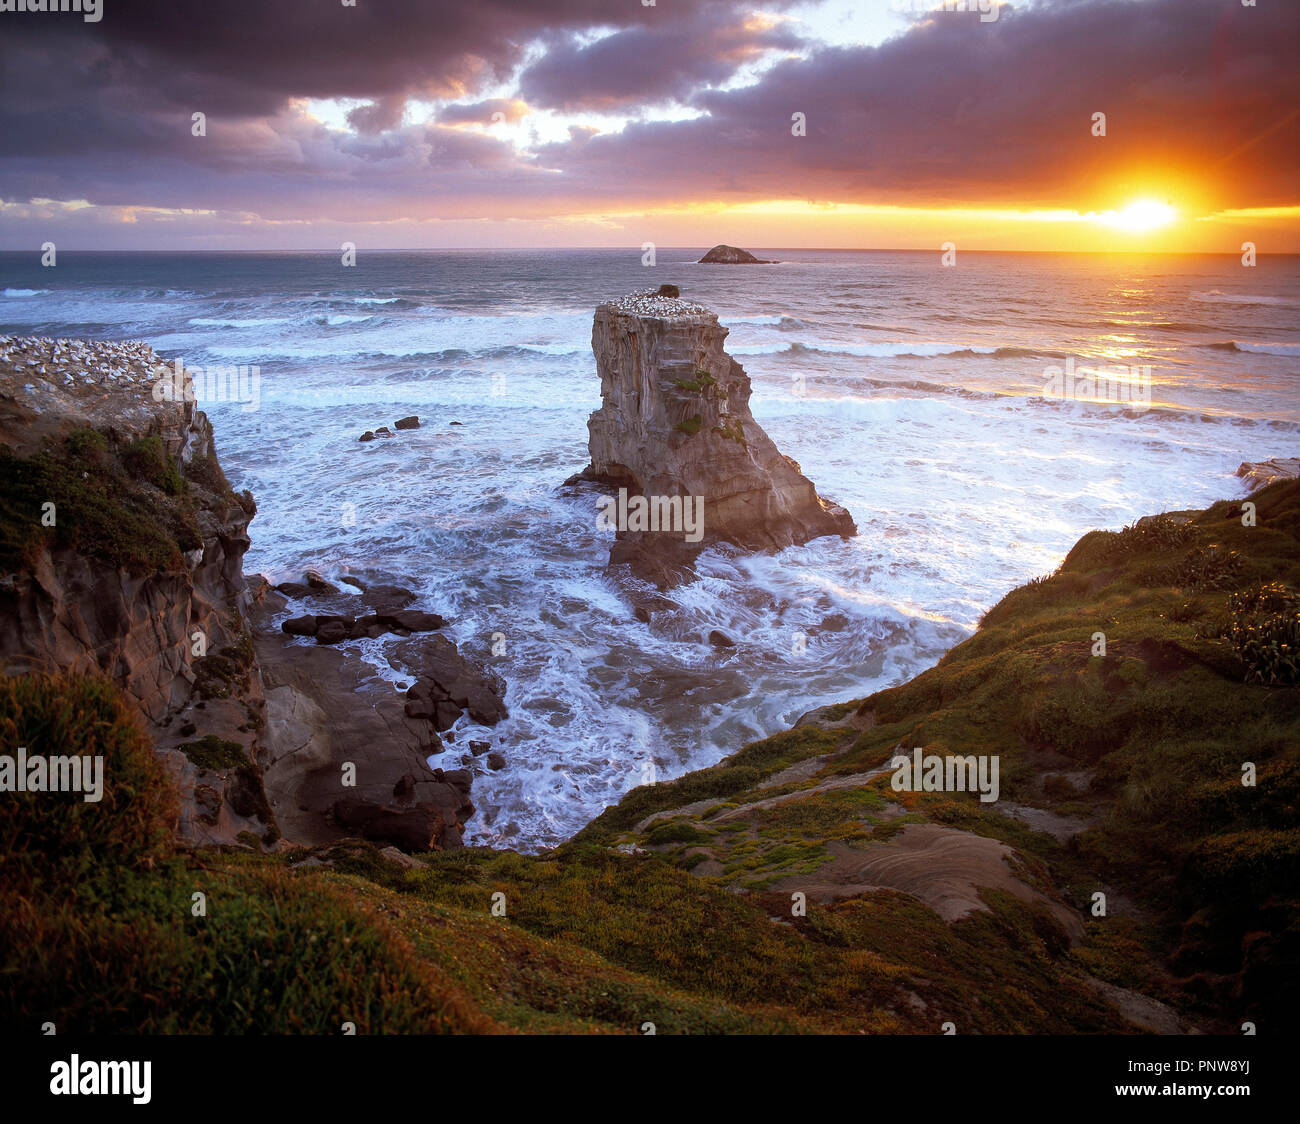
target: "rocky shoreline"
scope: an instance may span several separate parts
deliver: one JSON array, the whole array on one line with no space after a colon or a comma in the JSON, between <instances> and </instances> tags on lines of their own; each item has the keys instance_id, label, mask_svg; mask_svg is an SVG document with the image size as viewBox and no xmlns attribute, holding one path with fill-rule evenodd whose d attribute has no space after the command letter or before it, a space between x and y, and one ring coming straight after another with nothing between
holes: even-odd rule
<instances>
[{"instance_id":1,"label":"rocky shoreline","mask_svg":"<svg viewBox=\"0 0 1300 1124\"><path fill-rule=\"evenodd\" d=\"M928 1033L951 1019L966 1033L1189 1033L1284 1017L1293 1005L1296 918L1294 797L1300 729L1296 547L1300 486L1286 461L1244 466L1252 496L1084 535L1054 574L1008 593L968 639L913 681L806 714L794 728L743 746L715 767L634 788L562 846L539 856L463 846L477 772L506 764L495 726L506 716L507 684L394 574L311 572L277 586L241 571L256 503L224 480L209 422L191 401L153 396L156 356L145 345L7 339L0 347L0 456L6 484L0 630L6 721L22 745L107 756L105 815L68 824L31 799L0 804L12 850L0 887L0 933L13 948L42 946L42 973L9 972L22 1021L55 1009L74 1027L115 1030L212 1028L211 993L242 996L216 1023L235 1030L266 984L245 970L250 944L276 932L297 980L324 927L366 944L365 972L395 972L390 995L418 995L410 1010L389 999L363 1029L426 1032L434 1009L460 1030L634 1028L646 1018L682 1031ZM748 415L748 377L721 347L726 334L709 311L659 292L600 306L592 332L603 402L590 421L592 464L568 488L704 501L706 541L762 551L853 528ZM609 562L645 621L667 602L643 578L667 588L689 579L694 542L681 530L617 528ZM895 784L900 746L920 759L1001 761L1001 796ZM360 977L346 956L310 969L326 985L274 1030L337 1032L339 999ZM217 948L175 934L199 872L205 887L248 913L250 926L206 929ZM131 994L83 986L80 965L125 962ZM158 995L190 997L188 1013L160 1023ZM61 862L105 881L82 899ZM456 753L457 768L430 768L428 757Z\"/></svg>"},{"instance_id":2,"label":"rocky shoreline","mask_svg":"<svg viewBox=\"0 0 1300 1124\"><path fill-rule=\"evenodd\" d=\"M115 683L139 715L180 793L177 836L191 845L313 846L353 835L416 850L459 848L471 816L474 773L506 766L507 753L489 731L506 717L506 684L492 668L459 652L441 615L421 607L395 574L308 574L278 585L241 571L256 501L231 489L222 474L211 424L196 404L189 373L170 366L146 344L6 337L0 344L0 442L28 499L11 533L10 574L0 592L0 656L8 673L36 670L100 671ZM821 535L856 533L848 512L821 498L794 462L781 454L749 413L750 380L723 348L726 332L712 312L664 287L599 306L593 320L593 346L603 405L590 421L592 463L569 487L619 488L643 497L698 497L706 520L696 542L681 529L617 529L609 569L668 588L691 578L698 550L721 541L746 550L774 550ZM644 620L668 601L647 596L635 581L625 588ZM464 721L485 735L453 747L451 730ZM455 754L455 768L430 768L428 757ZM47 528L38 519L47 495L56 509ZM420 426L414 415L394 423L400 431ZM716 630L709 642L723 648L733 641Z\"/></svg>"},{"instance_id":3,"label":"rocky shoreline","mask_svg":"<svg viewBox=\"0 0 1300 1124\"><path fill-rule=\"evenodd\" d=\"M10 475L32 499L20 525L9 529L9 574L0 590L0 654L7 674L54 669L105 674L137 710L180 793L177 836L195 845L236 844L246 836L266 847L307 846L353 834L418 850L457 848L470 815L473 768L430 769L425 758L446 748L440 736L463 715L491 726L505 718L505 685L496 674L462 657L453 642L435 632L448 622L412 606L415 594L380 580L347 594L315 574L275 590L261 577L241 573L255 502L230 490L219 465L211 425L193 401L193 387L174 395L175 375L146 344L8 338L0 341L9 366L0 370L0 434ZM394 641L390 661L413 681L403 698L345 645L382 636ZM289 616L291 604L312 611Z\"/></svg>"},{"instance_id":4,"label":"rocky shoreline","mask_svg":"<svg viewBox=\"0 0 1300 1124\"><path fill-rule=\"evenodd\" d=\"M1277 458L1260 462L1243 462L1237 470L1236 476L1243 478L1248 488L1254 491L1280 480L1292 480L1300 478L1300 458Z\"/></svg>"}]
</instances>

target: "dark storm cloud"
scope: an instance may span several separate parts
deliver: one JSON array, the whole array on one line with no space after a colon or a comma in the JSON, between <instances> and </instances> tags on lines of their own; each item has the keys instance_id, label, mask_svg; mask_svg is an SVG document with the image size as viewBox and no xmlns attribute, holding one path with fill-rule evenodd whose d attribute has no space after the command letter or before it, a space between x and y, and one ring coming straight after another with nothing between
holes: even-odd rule
<instances>
[{"instance_id":1,"label":"dark storm cloud","mask_svg":"<svg viewBox=\"0 0 1300 1124\"><path fill-rule=\"evenodd\" d=\"M727 91L700 89L700 83L726 77L757 48L791 46L787 31L745 18L747 5L660 0L658 6L573 0L440 4L362 0L354 10L320 0L148 6L118 0L94 26L47 16L6 16L0 62L0 199L86 199L102 204L230 210L276 219L539 215L718 199L796 198L909 205L998 203L1076 207L1116 180L1149 172L1177 189L1180 174L1205 177L1216 205L1242 207L1297 203L1300 85L1293 52L1300 35L1300 5L1241 6L1228 0L1070 0L1002 13L997 22L942 12L878 47L825 48L776 64L754 85ZM619 135L571 129L569 140L521 155L500 137L455 126L519 116L519 102L502 98L441 110L435 123L401 123L406 99L446 90L470 97L516 65L539 38L551 47L524 72L522 92L541 104L625 107L676 97L708 116L689 121L631 124ZM345 135L325 128L291 107L291 97L364 98ZM609 25L616 13L624 28L584 47L571 34ZM192 111L208 113L208 136L190 136ZM1107 113L1108 137L1090 136L1091 114ZM793 112L807 114L807 137L791 136Z\"/></svg>"},{"instance_id":2,"label":"dark storm cloud","mask_svg":"<svg viewBox=\"0 0 1300 1124\"><path fill-rule=\"evenodd\" d=\"M532 105L545 108L606 111L675 99L684 100L704 85L720 83L731 77L738 67L773 48L796 49L802 42L782 24L766 26L725 8L693 20L677 20L660 27L643 26L627 29L585 45L572 37L551 40L544 57L525 71L521 79L521 95Z\"/></svg>"},{"instance_id":3,"label":"dark storm cloud","mask_svg":"<svg viewBox=\"0 0 1300 1124\"><path fill-rule=\"evenodd\" d=\"M402 120L406 104L405 97L398 95L379 99L351 110L347 115L348 124L359 133L370 134L380 133L391 129Z\"/></svg>"},{"instance_id":4,"label":"dark storm cloud","mask_svg":"<svg viewBox=\"0 0 1300 1124\"><path fill-rule=\"evenodd\" d=\"M878 47L828 49L776 65L755 87L699 94L692 102L710 115L690 122L634 124L623 132L543 152L541 157L580 182L652 182L667 199L683 193L898 203L983 204L999 200L1072 207L1091 189L1124 174L1165 176L1204 173L1218 193L1236 207L1295 202L1300 190L1300 76L1293 53L1300 36L1300 5L1247 8L1217 0L1078 1L1004 12L996 23L980 23L978 15L939 14ZM1091 136L1092 113L1107 114L1107 137ZM794 112L806 113L807 136L791 136Z\"/></svg>"},{"instance_id":5,"label":"dark storm cloud","mask_svg":"<svg viewBox=\"0 0 1300 1124\"><path fill-rule=\"evenodd\" d=\"M736 11L733 0L673 0L651 8L632 0L361 0L352 8L334 0L201 0L108 0L103 21L95 24L36 15L8 16L4 30L20 43L56 41L75 58L91 43L110 47L138 77L146 73L160 94L190 100L203 93L212 109L228 114L269 115L289 97L385 98L397 95L457 96L508 75L521 60L526 44L537 38L601 26L644 27L681 26L703 11Z\"/></svg>"},{"instance_id":6,"label":"dark storm cloud","mask_svg":"<svg viewBox=\"0 0 1300 1124\"><path fill-rule=\"evenodd\" d=\"M287 118L291 98L365 98L347 117L352 128L362 135L393 133L378 171L419 164L428 181L427 141L420 126L399 128L409 97L465 96L505 78L539 36L566 42L568 33L597 27L668 27L673 42L698 19L706 28L737 26L743 5L730 0L678 0L659 6L591 0L362 0L354 9L328 0L224 0L220 3L113 0L99 24L36 13L6 16L0 57L0 198L40 195L178 207L191 187L196 206L210 206L226 188L234 195L250 180L265 192L268 171L311 176L313 191L327 194L348 177L355 146ZM516 100L481 102L487 123L498 110L514 122L523 110ZM448 124L475 121L478 107L445 107L438 118ZM414 185L401 177L368 185L374 195L407 193ZM200 140L189 135L192 112L207 114L208 135ZM501 173L501 142L486 142L490 166ZM265 199L230 198L232 208L256 208ZM214 170L229 178L220 183L201 180L199 174ZM531 183L528 159L518 159L522 183ZM305 204L301 183L286 188ZM478 161L454 163L461 172ZM742 51L733 34L728 50ZM394 145L406 160L388 155ZM356 206L355 184L346 188ZM185 180L187 165L199 173Z\"/></svg>"}]
</instances>

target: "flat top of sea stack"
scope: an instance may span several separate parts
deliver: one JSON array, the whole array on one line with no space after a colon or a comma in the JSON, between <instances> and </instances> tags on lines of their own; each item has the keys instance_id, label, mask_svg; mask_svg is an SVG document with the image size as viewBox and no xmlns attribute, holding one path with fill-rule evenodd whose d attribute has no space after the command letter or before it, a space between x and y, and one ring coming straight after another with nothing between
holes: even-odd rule
<instances>
[{"instance_id":1,"label":"flat top of sea stack","mask_svg":"<svg viewBox=\"0 0 1300 1124\"><path fill-rule=\"evenodd\" d=\"M701 258L697 264L775 264L771 261L757 258L747 251L740 248L724 244L719 244L711 249Z\"/></svg>"},{"instance_id":2,"label":"flat top of sea stack","mask_svg":"<svg viewBox=\"0 0 1300 1124\"><path fill-rule=\"evenodd\" d=\"M621 298L605 302L598 306L597 311L608 309L618 313L665 320L704 316L716 319L716 314L705 306L680 299L661 295L654 288L635 291Z\"/></svg>"}]
</instances>

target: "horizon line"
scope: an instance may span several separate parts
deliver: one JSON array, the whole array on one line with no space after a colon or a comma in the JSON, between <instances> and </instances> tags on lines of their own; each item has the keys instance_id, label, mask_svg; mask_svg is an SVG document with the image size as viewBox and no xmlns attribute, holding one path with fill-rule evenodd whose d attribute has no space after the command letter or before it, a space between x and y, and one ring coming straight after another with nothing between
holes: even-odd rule
<instances>
[{"instance_id":1,"label":"horizon line","mask_svg":"<svg viewBox=\"0 0 1300 1124\"><path fill-rule=\"evenodd\" d=\"M173 255L196 254L274 254L339 255L339 247L298 248L290 247L264 248L179 249L169 248L93 249L59 247L59 254L146 254ZM622 251L637 254L642 252L640 247L630 244L626 246L471 246L358 248L357 254L376 254L474 252ZM1130 250L996 249L961 249L957 252L964 254L1022 254L1092 256L1165 256L1240 257L1240 251L1134 249ZM756 245L752 248L763 252L828 253L943 253L942 247L805 247ZM1256 251L1256 257L1298 257L1298 251ZM42 251L38 249L0 248L0 254L29 254L39 257ZM695 251L696 246L656 246L657 253L667 250ZM691 262L686 264L719 264L715 263ZM779 261L762 264L784 264Z\"/></svg>"}]
</instances>

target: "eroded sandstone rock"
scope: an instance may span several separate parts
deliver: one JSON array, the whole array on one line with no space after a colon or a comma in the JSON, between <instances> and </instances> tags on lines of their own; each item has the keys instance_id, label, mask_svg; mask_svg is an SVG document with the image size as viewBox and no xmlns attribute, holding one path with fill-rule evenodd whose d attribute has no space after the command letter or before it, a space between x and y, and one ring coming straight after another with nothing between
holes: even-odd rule
<instances>
[{"instance_id":1,"label":"eroded sandstone rock","mask_svg":"<svg viewBox=\"0 0 1300 1124\"><path fill-rule=\"evenodd\" d=\"M633 525L621 526L611 562L628 562L637 574L665 589L690 579L692 560L705 543L729 542L751 550L777 550L822 536L857 534L852 517L841 507L822 498L794 460L782 454L749 412L750 381L743 368L723 350L727 331L706 307L646 291L596 308L592 344L601 381L602 406L589 418L591 465L570 482L586 481L656 500L703 500L703 526L699 536Z\"/></svg>"},{"instance_id":2,"label":"eroded sandstone rock","mask_svg":"<svg viewBox=\"0 0 1300 1124\"><path fill-rule=\"evenodd\" d=\"M434 850L446 834L447 826L441 810L431 803L419 803L410 808L381 805L365 801L346 799L335 803L333 814L340 827L351 833L376 842L389 843L404 852L418 852Z\"/></svg>"},{"instance_id":3,"label":"eroded sandstone rock","mask_svg":"<svg viewBox=\"0 0 1300 1124\"><path fill-rule=\"evenodd\" d=\"M287 839L314 845L356 834L409 849L451 849L461 845L463 826L473 814L468 775L429 768L426 758L443 747L431 722L406 712L403 699L359 657L345 649L295 644L265 629L257 635L257 657L267 695L265 789ZM421 816L393 817L398 810L424 809ZM370 828L365 808L385 817ZM342 816L337 813L341 801L353 810ZM346 767L352 766L351 785L344 785Z\"/></svg>"},{"instance_id":4,"label":"eroded sandstone rock","mask_svg":"<svg viewBox=\"0 0 1300 1124\"><path fill-rule=\"evenodd\" d=\"M495 725L509 715L503 700L506 691L505 684L496 673L465 657L453 642L440 634L398 642L391 649L390 662L394 667L415 673L416 682L407 692L406 715L432 720L439 732L447 730L466 712L473 721L483 725Z\"/></svg>"},{"instance_id":5,"label":"eroded sandstone rock","mask_svg":"<svg viewBox=\"0 0 1300 1124\"><path fill-rule=\"evenodd\" d=\"M1255 491L1279 480L1300 478L1300 458L1276 458L1260 462L1242 462L1235 475L1244 478L1250 491Z\"/></svg>"},{"instance_id":6,"label":"eroded sandstone rock","mask_svg":"<svg viewBox=\"0 0 1300 1124\"><path fill-rule=\"evenodd\" d=\"M247 527L256 510L251 495L233 493L218 465L211 424L196 406L188 371L180 378L145 344L22 339L6 346L40 358L36 368L0 367L0 429L15 536L29 543L23 555L8 558L0 582L0 663L9 675L37 669L101 673L114 681L145 722L182 798L178 832L191 843L231 842L240 831L252 831L270 844L280 836L261 791L259 734L265 705L251 650L242 559L249 545ZM46 497L59 509L54 527L39 524Z\"/></svg>"}]
</instances>

